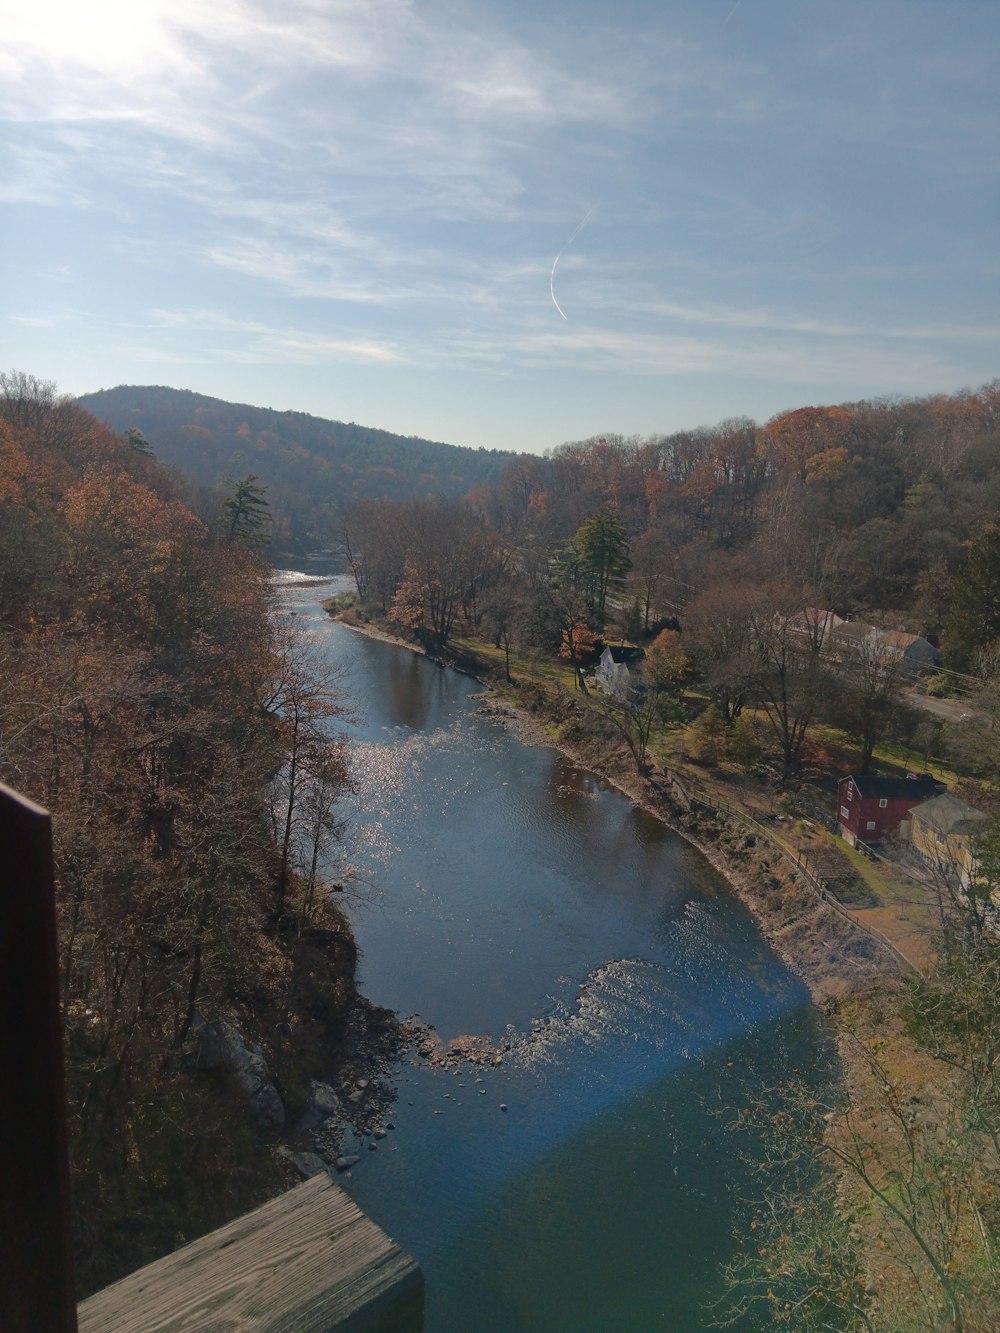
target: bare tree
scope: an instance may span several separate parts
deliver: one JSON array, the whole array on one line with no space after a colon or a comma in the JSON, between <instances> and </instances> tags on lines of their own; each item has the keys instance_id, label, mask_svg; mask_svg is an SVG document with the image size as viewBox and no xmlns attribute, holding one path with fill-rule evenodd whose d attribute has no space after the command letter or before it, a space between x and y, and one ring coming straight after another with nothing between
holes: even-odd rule
<instances>
[{"instance_id":1,"label":"bare tree","mask_svg":"<svg viewBox=\"0 0 1000 1333\"><path fill-rule=\"evenodd\" d=\"M759 585L732 573L728 563L721 567L717 562L709 584L686 608L684 619L684 639L686 648L696 665L705 688L727 725L731 725L740 714L748 700L754 678L760 667L757 627L762 618L758 613Z\"/></svg>"},{"instance_id":2,"label":"bare tree","mask_svg":"<svg viewBox=\"0 0 1000 1333\"><path fill-rule=\"evenodd\" d=\"M330 807L348 783L344 744L334 725L349 713L344 697L342 672L320 652L305 632L287 626L278 657L273 683L265 708L277 727L283 762L273 781L271 800L272 823L279 856L277 887L281 911L294 873L305 865L309 897L314 893L316 868L322 849L322 836L337 829Z\"/></svg>"},{"instance_id":3,"label":"bare tree","mask_svg":"<svg viewBox=\"0 0 1000 1333\"><path fill-rule=\"evenodd\" d=\"M628 589L639 601L642 613L642 628L644 633L648 633L651 620L654 615L662 612L661 597L668 577L675 574L676 561L669 542L663 533L651 527L631 544L630 551L632 566L627 582Z\"/></svg>"},{"instance_id":4,"label":"bare tree","mask_svg":"<svg viewBox=\"0 0 1000 1333\"><path fill-rule=\"evenodd\" d=\"M784 777L790 778L799 768L803 746L809 729L829 694L831 688L829 627L824 613L815 609L795 610L801 603L787 589L764 590L756 601L752 614L752 651L756 666L750 687L753 700L765 713L781 749Z\"/></svg>"},{"instance_id":5,"label":"bare tree","mask_svg":"<svg viewBox=\"0 0 1000 1333\"><path fill-rule=\"evenodd\" d=\"M848 733L859 740L861 748L859 772L868 772L876 746L899 720L903 709L902 688L906 679L904 660L899 653L886 646L883 636L873 633L860 641L842 644L834 635L836 684L834 712Z\"/></svg>"}]
</instances>

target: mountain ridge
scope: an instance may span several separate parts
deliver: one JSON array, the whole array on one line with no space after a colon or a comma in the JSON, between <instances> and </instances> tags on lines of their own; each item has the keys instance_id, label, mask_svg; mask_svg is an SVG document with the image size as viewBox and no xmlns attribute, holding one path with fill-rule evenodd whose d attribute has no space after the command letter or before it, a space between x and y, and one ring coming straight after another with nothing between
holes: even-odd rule
<instances>
[{"instance_id":1,"label":"mountain ridge","mask_svg":"<svg viewBox=\"0 0 1000 1333\"><path fill-rule=\"evenodd\" d=\"M184 474L195 486L212 489L253 473L267 489L279 544L297 549L323 541L338 516L362 499L457 499L498 476L509 463L522 456L516 451L486 450L428 440L299 412L232 402L188 390L159 385L123 385L77 396L76 402L118 432L140 430L160 461Z\"/></svg>"}]
</instances>

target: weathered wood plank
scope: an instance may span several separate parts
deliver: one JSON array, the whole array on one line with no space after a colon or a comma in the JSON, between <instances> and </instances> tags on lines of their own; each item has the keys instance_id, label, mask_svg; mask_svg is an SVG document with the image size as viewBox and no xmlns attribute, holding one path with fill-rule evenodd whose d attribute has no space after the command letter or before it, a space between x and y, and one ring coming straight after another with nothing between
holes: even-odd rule
<instances>
[{"instance_id":1,"label":"weathered wood plank","mask_svg":"<svg viewBox=\"0 0 1000 1333\"><path fill-rule=\"evenodd\" d=\"M0 784L0 1154L0 1328L6 1333L33 1333L41 1328L56 1333L71 1333L76 1327L70 1228L69 1186L60 1022L51 824L48 812Z\"/></svg>"},{"instance_id":2,"label":"weathered wood plank","mask_svg":"<svg viewBox=\"0 0 1000 1333\"><path fill-rule=\"evenodd\" d=\"M422 1329L423 1277L418 1265L393 1242L326 1175L319 1175L258 1209L142 1269L82 1302L78 1312L80 1333L222 1333L250 1329L258 1333L324 1333L333 1329L361 1333L413 1333Z\"/></svg>"}]
</instances>

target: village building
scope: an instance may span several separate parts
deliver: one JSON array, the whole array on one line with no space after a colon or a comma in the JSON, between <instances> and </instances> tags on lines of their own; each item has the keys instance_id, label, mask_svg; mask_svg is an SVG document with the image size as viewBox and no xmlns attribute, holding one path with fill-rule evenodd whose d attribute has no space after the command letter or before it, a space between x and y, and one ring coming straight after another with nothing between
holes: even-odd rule
<instances>
[{"instance_id":1,"label":"village building","mask_svg":"<svg viewBox=\"0 0 1000 1333\"><path fill-rule=\"evenodd\" d=\"M789 629L794 636L817 646L823 646L837 628L845 623L843 619L830 610L815 608L807 608L789 617L787 623Z\"/></svg>"},{"instance_id":2,"label":"village building","mask_svg":"<svg viewBox=\"0 0 1000 1333\"><path fill-rule=\"evenodd\" d=\"M982 832L989 821L987 815L948 793L943 793L914 807L910 821L910 841L925 863L952 879L963 889L969 889L976 871L975 837Z\"/></svg>"},{"instance_id":3,"label":"village building","mask_svg":"<svg viewBox=\"0 0 1000 1333\"><path fill-rule=\"evenodd\" d=\"M605 646L595 670L594 682L596 687L613 699L622 702L626 700L634 683L630 670L630 666L634 669L644 656L643 650L639 648L620 646Z\"/></svg>"},{"instance_id":4,"label":"village building","mask_svg":"<svg viewBox=\"0 0 1000 1333\"><path fill-rule=\"evenodd\" d=\"M885 631L879 640L879 648L887 653L901 658L906 675L916 676L937 666L939 659L939 652L925 637L900 631Z\"/></svg>"},{"instance_id":5,"label":"village building","mask_svg":"<svg viewBox=\"0 0 1000 1333\"><path fill-rule=\"evenodd\" d=\"M860 620L849 620L836 625L830 633L830 644L833 651L845 658L852 653L861 653L869 643L875 642L883 632L876 627Z\"/></svg>"},{"instance_id":6,"label":"village building","mask_svg":"<svg viewBox=\"0 0 1000 1333\"><path fill-rule=\"evenodd\" d=\"M945 791L944 785L927 773L908 775L904 778L851 775L840 779L838 786L838 832L852 847L861 842L877 842L891 836L908 837L910 832L909 816L915 807Z\"/></svg>"}]
</instances>

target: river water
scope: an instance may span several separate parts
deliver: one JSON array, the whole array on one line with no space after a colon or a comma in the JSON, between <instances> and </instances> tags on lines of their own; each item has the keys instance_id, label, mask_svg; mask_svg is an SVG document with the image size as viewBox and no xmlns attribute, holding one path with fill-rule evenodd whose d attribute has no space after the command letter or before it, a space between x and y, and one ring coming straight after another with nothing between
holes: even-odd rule
<instances>
[{"instance_id":1,"label":"river water","mask_svg":"<svg viewBox=\"0 0 1000 1333\"><path fill-rule=\"evenodd\" d=\"M371 1217L421 1263L427 1282L427 1333L700 1329L711 1324L711 1303L756 1171L745 1140L728 1129L729 1112L794 1070L819 1079L828 1056L807 992L766 945L746 910L699 854L617 793L547 748L529 747L477 711L477 682L400 648L373 641L327 619L318 603L343 583L317 587L291 572L278 576L283 603L313 629L324 652L343 667L356 715L349 725L358 789L351 805L347 851L358 872L349 908L361 952L359 987L372 1001L431 1023L444 1040L469 1033L508 1039L512 1048L500 1067L452 1072L407 1064L398 1069L394 1129L341 1182Z\"/></svg>"}]
</instances>

